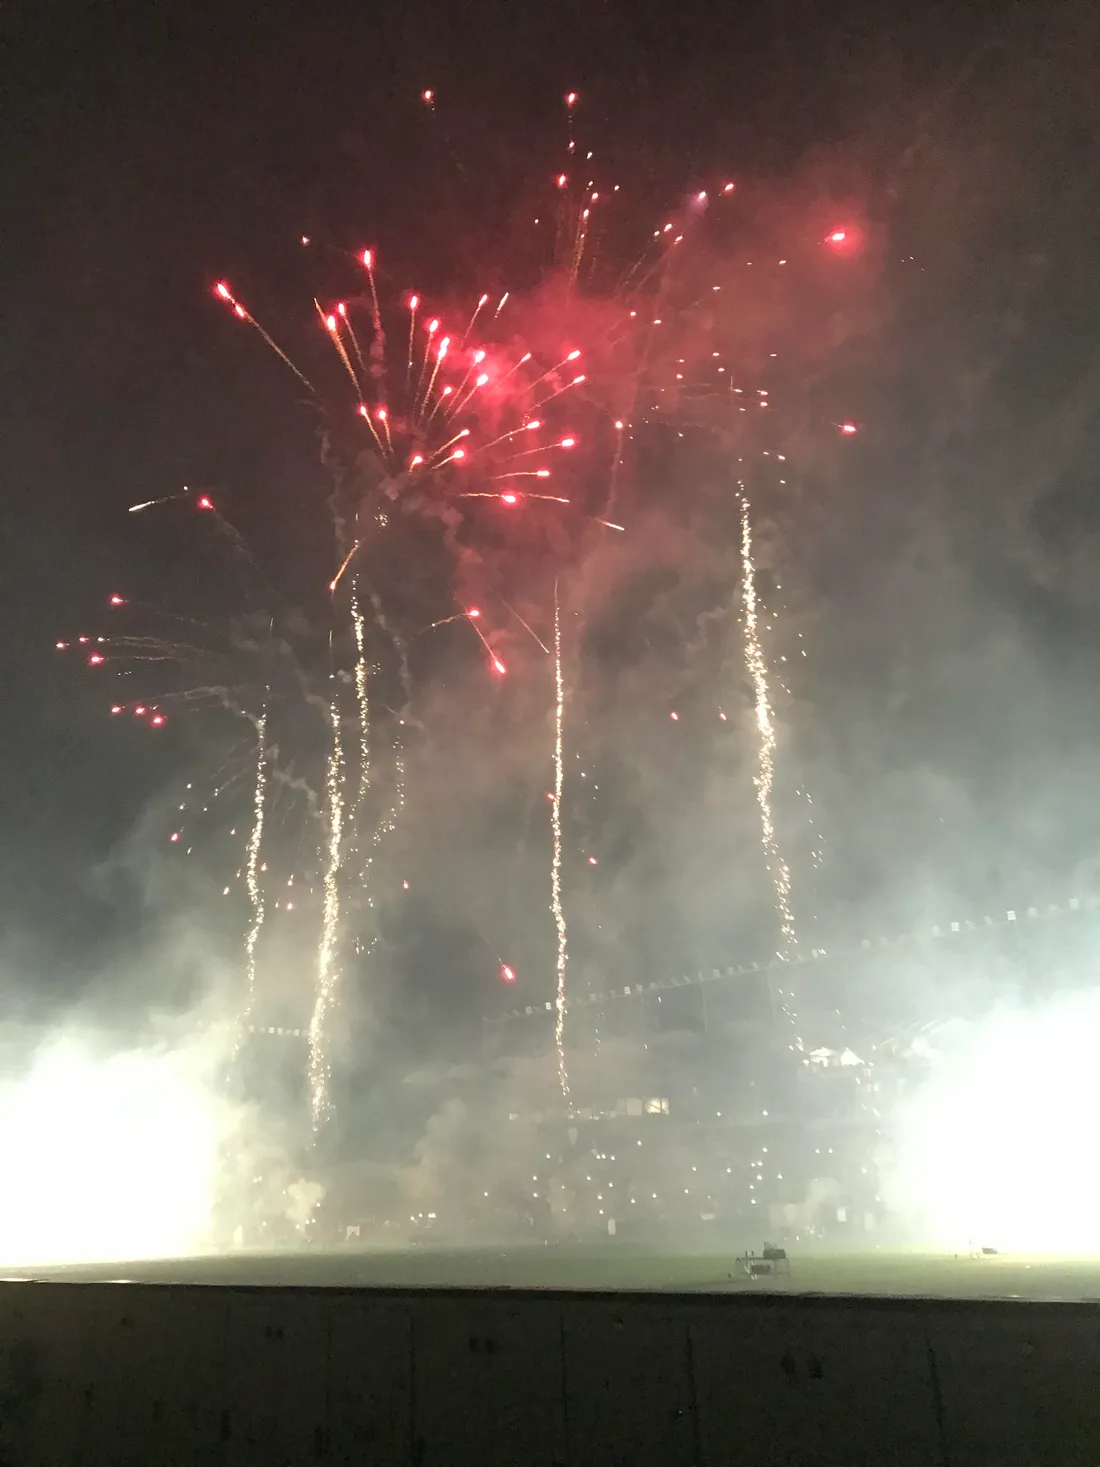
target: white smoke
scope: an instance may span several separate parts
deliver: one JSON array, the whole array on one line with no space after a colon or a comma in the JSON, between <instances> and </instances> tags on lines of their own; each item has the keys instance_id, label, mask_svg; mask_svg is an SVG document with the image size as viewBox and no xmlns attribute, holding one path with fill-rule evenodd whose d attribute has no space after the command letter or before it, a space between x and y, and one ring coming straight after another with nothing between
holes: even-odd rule
<instances>
[{"instance_id":1,"label":"white smoke","mask_svg":"<svg viewBox=\"0 0 1100 1467\"><path fill-rule=\"evenodd\" d=\"M33 1265L148 1258L192 1253L213 1247L222 1150L236 1127L235 1116L217 1090L218 1048L205 1036L180 1046L98 1054L90 1043L77 1037L56 1037L36 1051L24 1074L0 1081L0 1161L4 1202L0 1210L0 1264Z\"/></svg>"},{"instance_id":2,"label":"white smoke","mask_svg":"<svg viewBox=\"0 0 1100 1467\"><path fill-rule=\"evenodd\" d=\"M1097 1252L1096 1220L1100 1213L1100 1171L1094 1161L1092 1140L1100 1123L1100 991L1093 990L1030 1007L999 1012L964 1028L940 1056L931 1076L900 1109L895 1130L896 1155L884 1183L887 1201L918 1223L923 1242L955 1250L987 1246L1003 1250L1066 1255Z\"/></svg>"}]
</instances>

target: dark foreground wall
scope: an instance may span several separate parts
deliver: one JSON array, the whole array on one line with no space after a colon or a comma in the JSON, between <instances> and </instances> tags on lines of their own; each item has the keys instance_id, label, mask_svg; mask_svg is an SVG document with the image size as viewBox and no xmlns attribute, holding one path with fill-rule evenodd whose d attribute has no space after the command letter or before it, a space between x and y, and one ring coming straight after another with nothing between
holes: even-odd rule
<instances>
[{"instance_id":1,"label":"dark foreground wall","mask_svg":"<svg viewBox=\"0 0 1100 1467\"><path fill-rule=\"evenodd\" d=\"M1100 1311L1091 1306L822 1298L249 1289L131 1285L6 1283L0 1286L0 1467L167 1467L171 1464L330 1464L507 1467L716 1467L720 1464L934 1464L938 1467L1048 1463L1058 1467L1100 1463Z\"/></svg>"}]
</instances>

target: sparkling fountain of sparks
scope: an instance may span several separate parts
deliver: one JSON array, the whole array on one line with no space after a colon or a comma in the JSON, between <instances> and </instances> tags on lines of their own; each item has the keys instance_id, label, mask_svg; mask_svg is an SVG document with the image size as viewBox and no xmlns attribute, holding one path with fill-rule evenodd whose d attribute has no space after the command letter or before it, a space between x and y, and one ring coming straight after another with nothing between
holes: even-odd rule
<instances>
[{"instance_id":1,"label":"sparkling fountain of sparks","mask_svg":"<svg viewBox=\"0 0 1100 1467\"><path fill-rule=\"evenodd\" d=\"M355 685L359 726L359 778L353 817L357 816L366 798L370 782L370 712L368 686L368 672L365 648L365 626L356 588L351 597L351 611L356 647Z\"/></svg>"},{"instance_id":2,"label":"sparkling fountain of sparks","mask_svg":"<svg viewBox=\"0 0 1100 1467\"><path fill-rule=\"evenodd\" d=\"M395 746L398 767L397 794L388 815L375 831L368 850L361 836L363 813L370 791L372 776L370 706L368 682L368 667L365 644L365 625L356 587L352 593L351 612L356 644L355 686L358 715L359 767L358 781L350 822L354 836L354 847L358 862L358 882L366 897L368 907L374 908L369 883L370 868L373 860L372 850L379 844L384 830L388 834L395 828L398 811L404 799L404 770L399 751L399 746Z\"/></svg>"},{"instance_id":3,"label":"sparkling fountain of sparks","mask_svg":"<svg viewBox=\"0 0 1100 1467\"><path fill-rule=\"evenodd\" d=\"M559 1083L564 1098L568 1099L570 1091L565 1052L564 1033L566 1007L567 929L562 901L561 886L562 846L561 807L564 774L563 747L564 693L560 607L557 586L555 586L554 655L555 689L555 736L554 755L555 781L551 810L553 845L551 873L551 906L557 934L557 946L555 1018L555 1039Z\"/></svg>"},{"instance_id":4,"label":"sparkling fountain of sparks","mask_svg":"<svg viewBox=\"0 0 1100 1467\"><path fill-rule=\"evenodd\" d=\"M754 778L761 823L761 839L768 871L773 885L775 906L780 925L781 939L777 957L785 959L797 941L791 903L791 885L789 869L779 849L772 808L772 793L774 781L774 755L776 742L769 691L767 669L759 634L751 521L747 496L741 495L741 547L745 658L754 689L756 725L759 737L758 768Z\"/></svg>"},{"instance_id":5,"label":"sparkling fountain of sparks","mask_svg":"<svg viewBox=\"0 0 1100 1467\"><path fill-rule=\"evenodd\" d=\"M343 753L338 703L334 701L330 706L333 735L326 780L328 831L327 867L324 880L323 925L319 951L316 999L309 1029L311 1109L313 1128L316 1132L330 1107L329 1088L331 1069L325 1046L326 1019L338 979L338 942L340 909L339 874L342 851L343 817Z\"/></svg>"},{"instance_id":6,"label":"sparkling fountain of sparks","mask_svg":"<svg viewBox=\"0 0 1100 1467\"><path fill-rule=\"evenodd\" d=\"M258 745L253 804L253 824L247 848L247 888L251 906L252 918L245 940L246 972L247 985L244 1011L239 1022L242 1028L252 1011L255 999L256 971L256 950L265 915L264 895L259 879L260 854L263 840L266 799L268 752L266 741L267 713L265 709L256 724Z\"/></svg>"}]
</instances>

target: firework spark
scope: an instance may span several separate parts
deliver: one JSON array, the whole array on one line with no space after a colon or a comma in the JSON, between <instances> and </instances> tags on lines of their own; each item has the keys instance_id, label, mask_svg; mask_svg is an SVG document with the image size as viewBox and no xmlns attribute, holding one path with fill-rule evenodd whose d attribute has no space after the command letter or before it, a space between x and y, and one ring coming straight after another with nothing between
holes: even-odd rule
<instances>
[{"instance_id":1,"label":"firework spark","mask_svg":"<svg viewBox=\"0 0 1100 1467\"><path fill-rule=\"evenodd\" d=\"M128 506L128 513L135 513L187 498L190 494L190 490L185 486L182 491L174 494L159 497Z\"/></svg>"},{"instance_id":2,"label":"firework spark","mask_svg":"<svg viewBox=\"0 0 1100 1467\"><path fill-rule=\"evenodd\" d=\"M368 668L365 649L365 625L356 590L352 593L351 612L356 648L355 684L358 719L359 747L359 779L352 818L357 817L367 796L370 783L370 714L368 684Z\"/></svg>"},{"instance_id":3,"label":"firework spark","mask_svg":"<svg viewBox=\"0 0 1100 1467\"><path fill-rule=\"evenodd\" d=\"M253 800L253 823L247 849L246 881L251 910L251 921L245 938L246 992L244 1005L238 1020L238 1040L253 1010L255 999L257 965L256 951L265 915L264 893L259 880L260 856L263 841L266 800L268 753L266 738L267 724L266 708L256 723L257 753Z\"/></svg>"},{"instance_id":4,"label":"firework spark","mask_svg":"<svg viewBox=\"0 0 1100 1467\"><path fill-rule=\"evenodd\" d=\"M265 343L285 364L312 394L317 395L314 386L266 330L234 296L225 281L220 281L214 288L215 294L232 308L234 315L240 320L253 327Z\"/></svg>"},{"instance_id":5,"label":"firework spark","mask_svg":"<svg viewBox=\"0 0 1100 1467\"><path fill-rule=\"evenodd\" d=\"M559 1084L564 1098L568 1100L570 1092L565 1050L566 978L568 956L567 929L562 900L561 880L562 850L561 806L564 772L563 730L564 714L564 689L560 608L557 584L555 582L554 605L555 741L554 746L555 781L551 809L553 848L551 871L551 905L557 936L555 1019L555 1040Z\"/></svg>"},{"instance_id":6,"label":"firework spark","mask_svg":"<svg viewBox=\"0 0 1100 1467\"><path fill-rule=\"evenodd\" d=\"M329 1092L331 1068L326 1045L327 1018L339 977L340 875L344 815L343 794L343 753L339 708L335 700L330 706L332 741L326 778L327 864L325 875L321 942L319 949L316 997L309 1029L309 1069L312 1124L315 1134L331 1109Z\"/></svg>"},{"instance_id":7,"label":"firework spark","mask_svg":"<svg viewBox=\"0 0 1100 1467\"><path fill-rule=\"evenodd\" d=\"M348 551L345 556L335 576L329 586L330 593L334 593L348 566L360 547L357 540Z\"/></svg>"},{"instance_id":8,"label":"firework spark","mask_svg":"<svg viewBox=\"0 0 1100 1467\"><path fill-rule=\"evenodd\" d=\"M486 651L493 671L499 675L504 675L507 671L507 667L494 652L492 646L471 617L467 613L466 620Z\"/></svg>"},{"instance_id":9,"label":"firework spark","mask_svg":"<svg viewBox=\"0 0 1100 1467\"><path fill-rule=\"evenodd\" d=\"M530 625L512 605L505 600L503 603L507 609L518 621L534 640L544 653L550 655L550 650Z\"/></svg>"},{"instance_id":10,"label":"firework spark","mask_svg":"<svg viewBox=\"0 0 1100 1467\"><path fill-rule=\"evenodd\" d=\"M774 782L774 757L776 742L769 691L767 668L759 632L751 520L747 495L741 494L741 553L745 659L753 686L758 737L758 767L754 779L760 816L762 846L773 887L776 912L779 919L781 939L777 957L787 958L797 941L791 903L791 885L789 869L780 851L772 808L772 794Z\"/></svg>"}]
</instances>

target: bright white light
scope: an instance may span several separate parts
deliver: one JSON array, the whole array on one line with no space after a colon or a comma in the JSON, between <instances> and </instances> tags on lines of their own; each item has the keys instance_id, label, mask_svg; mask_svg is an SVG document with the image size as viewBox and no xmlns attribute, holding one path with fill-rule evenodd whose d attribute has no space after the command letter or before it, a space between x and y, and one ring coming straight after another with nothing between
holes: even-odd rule
<instances>
[{"instance_id":1,"label":"bright white light","mask_svg":"<svg viewBox=\"0 0 1100 1467\"><path fill-rule=\"evenodd\" d=\"M176 1053L132 1052L98 1058L74 1040L61 1040L37 1052L29 1071L18 1079L0 1082L0 1155L3 1159L4 1203L0 1211L0 1263L21 1265L128 1260L193 1253L210 1244L220 1139L226 1134L225 1115L195 1062Z\"/></svg>"},{"instance_id":2,"label":"bright white light","mask_svg":"<svg viewBox=\"0 0 1100 1467\"><path fill-rule=\"evenodd\" d=\"M1097 1063L1097 1036L1100 1032L1100 991L1075 995L1030 1009L997 1014L971 1027L944 1051L931 1078L902 1110L895 1132L896 1162L886 1199L919 1220L927 1244L955 1249L986 1246L1005 1251L1076 1255L1098 1252L1095 1220L1100 1210L1100 1175L1088 1143L1100 1123L1100 1067Z\"/></svg>"}]
</instances>

